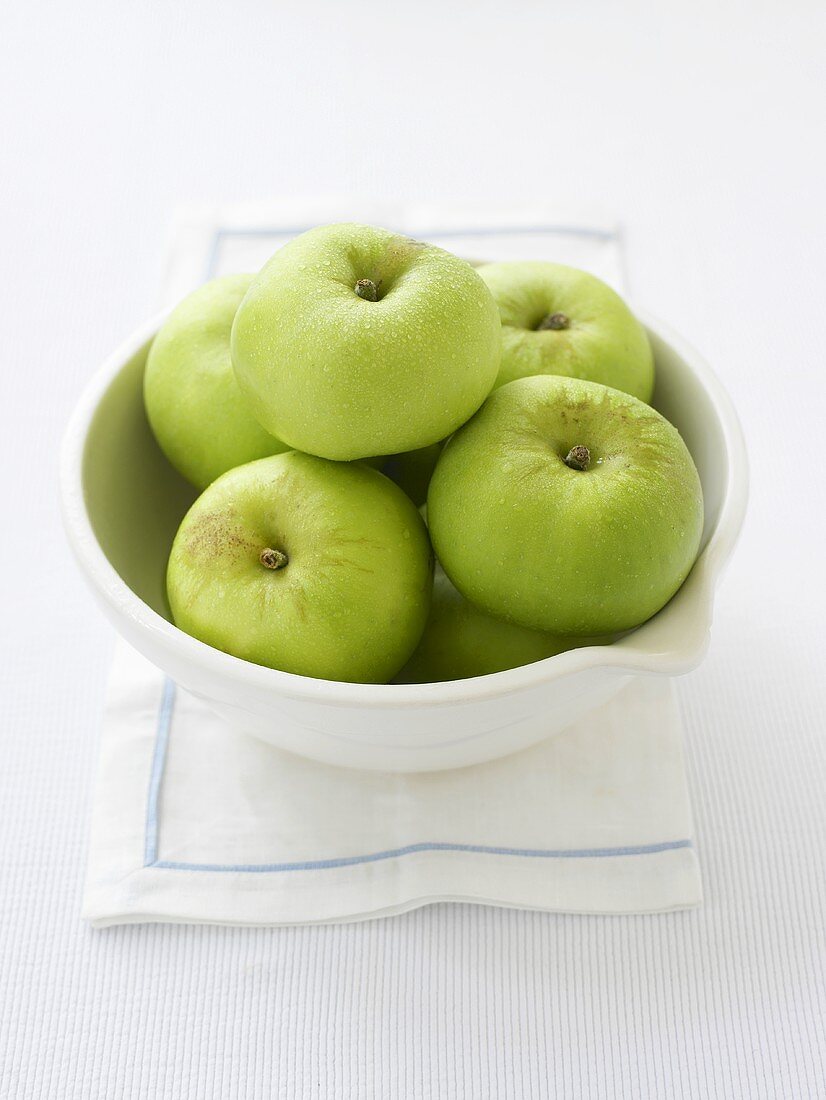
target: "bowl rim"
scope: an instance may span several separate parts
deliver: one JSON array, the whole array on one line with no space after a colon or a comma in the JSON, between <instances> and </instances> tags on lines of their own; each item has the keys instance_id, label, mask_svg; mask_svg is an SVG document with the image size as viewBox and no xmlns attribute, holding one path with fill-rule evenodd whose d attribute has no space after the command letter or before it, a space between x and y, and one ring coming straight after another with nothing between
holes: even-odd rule
<instances>
[{"instance_id":1,"label":"bowl rim","mask_svg":"<svg viewBox=\"0 0 826 1100\"><path fill-rule=\"evenodd\" d=\"M218 650L186 634L151 608L123 581L98 544L87 509L83 487L84 452L90 426L102 398L118 373L153 337L171 310L161 310L140 326L110 354L85 387L65 430L60 457L61 508L69 543L93 592L140 631L151 633L155 648L164 650L179 663L191 663L215 678L232 682L238 689L262 691L281 697L345 707L409 708L458 704L517 693L589 670L612 669L622 672L674 675L694 668L703 657L709 641L715 585L734 548L743 523L748 495L748 468L745 444L737 414L725 388L699 353L669 327L645 311L634 307L641 323L687 363L708 394L717 416L727 457L727 469L718 519L689 576L703 611L701 628L687 632L685 644L664 649L657 645L646 648L646 635L653 623L680 612L673 599L650 620L610 646L585 646L513 669L461 680L420 684L366 684L316 679L257 665Z\"/></svg>"}]
</instances>

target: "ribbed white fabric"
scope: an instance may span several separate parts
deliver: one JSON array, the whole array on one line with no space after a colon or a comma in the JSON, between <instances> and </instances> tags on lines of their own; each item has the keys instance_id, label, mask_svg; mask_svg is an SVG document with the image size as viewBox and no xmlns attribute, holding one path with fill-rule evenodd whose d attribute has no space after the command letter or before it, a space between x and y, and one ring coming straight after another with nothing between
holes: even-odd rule
<instances>
[{"instance_id":1,"label":"ribbed white fabric","mask_svg":"<svg viewBox=\"0 0 826 1100\"><path fill-rule=\"evenodd\" d=\"M602 1100L806 1100L824 1097L826 779L822 467L817 458L825 403L823 306L826 102L820 90L826 11L815 5L698 0L690 6L628 0L621 4L372 4L293 5L182 0L170 5L75 0L71 5L2 5L0 291L4 319L0 447L0 1098L14 1100L539 1100L574 1097ZM103 357L155 307L168 210L189 198L334 191L390 197L565 198L606 203L625 223L634 298L700 346L731 392L746 428L752 466L752 501L744 535L719 594L711 651L700 670L678 681L705 901L696 911L654 917L585 918L449 905L364 924L275 930L158 925L91 930L80 915L94 777L112 638L64 548L56 507L56 442L80 390Z\"/></svg>"}]
</instances>

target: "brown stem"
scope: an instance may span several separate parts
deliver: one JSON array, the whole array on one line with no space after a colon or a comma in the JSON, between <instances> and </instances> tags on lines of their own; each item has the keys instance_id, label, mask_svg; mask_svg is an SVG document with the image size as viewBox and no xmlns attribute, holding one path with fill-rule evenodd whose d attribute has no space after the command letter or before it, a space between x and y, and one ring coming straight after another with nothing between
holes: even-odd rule
<instances>
[{"instance_id":1,"label":"brown stem","mask_svg":"<svg viewBox=\"0 0 826 1100\"><path fill-rule=\"evenodd\" d=\"M371 302L376 302L378 299L378 285L369 279L359 279L355 285L355 292L361 299Z\"/></svg>"},{"instance_id":2,"label":"brown stem","mask_svg":"<svg viewBox=\"0 0 826 1100\"><path fill-rule=\"evenodd\" d=\"M261 550L259 557L260 564L271 570L278 570L286 566L289 560L287 555L280 550L267 547Z\"/></svg>"},{"instance_id":3,"label":"brown stem","mask_svg":"<svg viewBox=\"0 0 826 1100\"><path fill-rule=\"evenodd\" d=\"M590 452L587 446L582 445L578 445L571 448L564 460L565 464L570 468L575 470L582 471L587 470L590 463Z\"/></svg>"},{"instance_id":4,"label":"brown stem","mask_svg":"<svg viewBox=\"0 0 826 1100\"><path fill-rule=\"evenodd\" d=\"M551 330L556 331L567 329L570 324L570 319L565 313L557 312L547 316L541 321L537 327L537 331Z\"/></svg>"}]
</instances>

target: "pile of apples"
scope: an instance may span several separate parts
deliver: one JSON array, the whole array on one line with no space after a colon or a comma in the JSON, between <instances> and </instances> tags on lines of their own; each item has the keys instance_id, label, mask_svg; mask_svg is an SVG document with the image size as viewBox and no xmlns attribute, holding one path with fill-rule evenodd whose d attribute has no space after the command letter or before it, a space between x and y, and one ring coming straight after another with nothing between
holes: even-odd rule
<instances>
[{"instance_id":1,"label":"pile of apples","mask_svg":"<svg viewBox=\"0 0 826 1100\"><path fill-rule=\"evenodd\" d=\"M340 224L313 229L280 249L258 274L217 278L188 297L169 315L150 348L144 382L146 411L158 443L174 467L202 491L181 524L171 550L166 584L172 616L181 630L236 657L292 673L330 680L383 683L443 681L505 670L581 645L608 642L654 615L679 588L695 561L704 521L698 472L677 430L651 407L655 364L645 330L618 295L589 273L547 262L497 263L475 268L447 251L371 226Z\"/></svg>"}]
</instances>

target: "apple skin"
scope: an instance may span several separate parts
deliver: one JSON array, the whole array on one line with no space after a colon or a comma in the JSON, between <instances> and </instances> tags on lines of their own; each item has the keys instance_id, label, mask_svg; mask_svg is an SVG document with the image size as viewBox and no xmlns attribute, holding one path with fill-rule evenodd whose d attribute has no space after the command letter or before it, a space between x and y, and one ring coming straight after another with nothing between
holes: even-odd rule
<instances>
[{"instance_id":1,"label":"apple skin","mask_svg":"<svg viewBox=\"0 0 826 1100\"><path fill-rule=\"evenodd\" d=\"M703 528L703 501L700 480L690 454L676 429L652 408L628 394L590 382L546 376L518 380L496 390L475 417L448 441L432 477L428 497L428 521L433 548L448 576L465 597L492 614L527 627L565 635L608 635L631 629L654 615L679 588L695 561ZM572 447L589 447L591 462L587 469L571 469L565 460Z\"/></svg>"},{"instance_id":2,"label":"apple skin","mask_svg":"<svg viewBox=\"0 0 826 1100\"><path fill-rule=\"evenodd\" d=\"M264 458L227 472L208 487L187 513L174 540L167 573L167 590L175 624L187 633L216 648L252 662L304 676L340 681L384 683L397 673L416 647L427 619L432 583L432 553L423 519L405 494L382 474L361 463L336 463L296 452ZM286 554L286 565L268 569L261 559L263 549Z\"/></svg>"},{"instance_id":3,"label":"apple skin","mask_svg":"<svg viewBox=\"0 0 826 1100\"><path fill-rule=\"evenodd\" d=\"M331 459L348 460L415 450L440 441L473 414L495 384L501 353L501 327L495 301L471 265L445 251L377 228L351 224L319 227L295 238L275 254L252 284L235 317L232 334L232 358L238 381L261 425L297 449ZM378 289L378 301L366 301L355 292L358 280L370 280Z\"/></svg>"},{"instance_id":4,"label":"apple skin","mask_svg":"<svg viewBox=\"0 0 826 1100\"><path fill-rule=\"evenodd\" d=\"M395 679L400 683L424 683L457 680L495 673L535 662L579 646L605 643L608 639L567 638L525 628L494 617L471 603L460 594L437 562L436 564L430 613L420 642L410 659Z\"/></svg>"},{"instance_id":5,"label":"apple skin","mask_svg":"<svg viewBox=\"0 0 826 1100\"><path fill-rule=\"evenodd\" d=\"M442 444L437 443L421 449L386 457L380 467L383 473L403 489L414 503L419 507L425 503L430 480L441 452Z\"/></svg>"},{"instance_id":6,"label":"apple skin","mask_svg":"<svg viewBox=\"0 0 826 1100\"><path fill-rule=\"evenodd\" d=\"M286 450L286 445L264 430L253 416L235 380L230 356L230 333L235 314L254 276L243 274L214 279L187 297L173 310L151 344L144 377L144 400L148 418L158 443L173 467L201 490L227 470L253 460Z\"/></svg>"},{"instance_id":7,"label":"apple skin","mask_svg":"<svg viewBox=\"0 0 826 1100\"><path fill-rule=\"evenodd\" d=\"M572 377L597 382L626 392L649 403L654 389L654 359L647 333L619 295L605 283L589 273L564 265L541 261L491 263L477 268L498 303L503 329L503 351L497 386L519 378L543 374ZM565 328L536 330L543 319L560 314L569 322Z\"/></svg>"}]
</instances>

